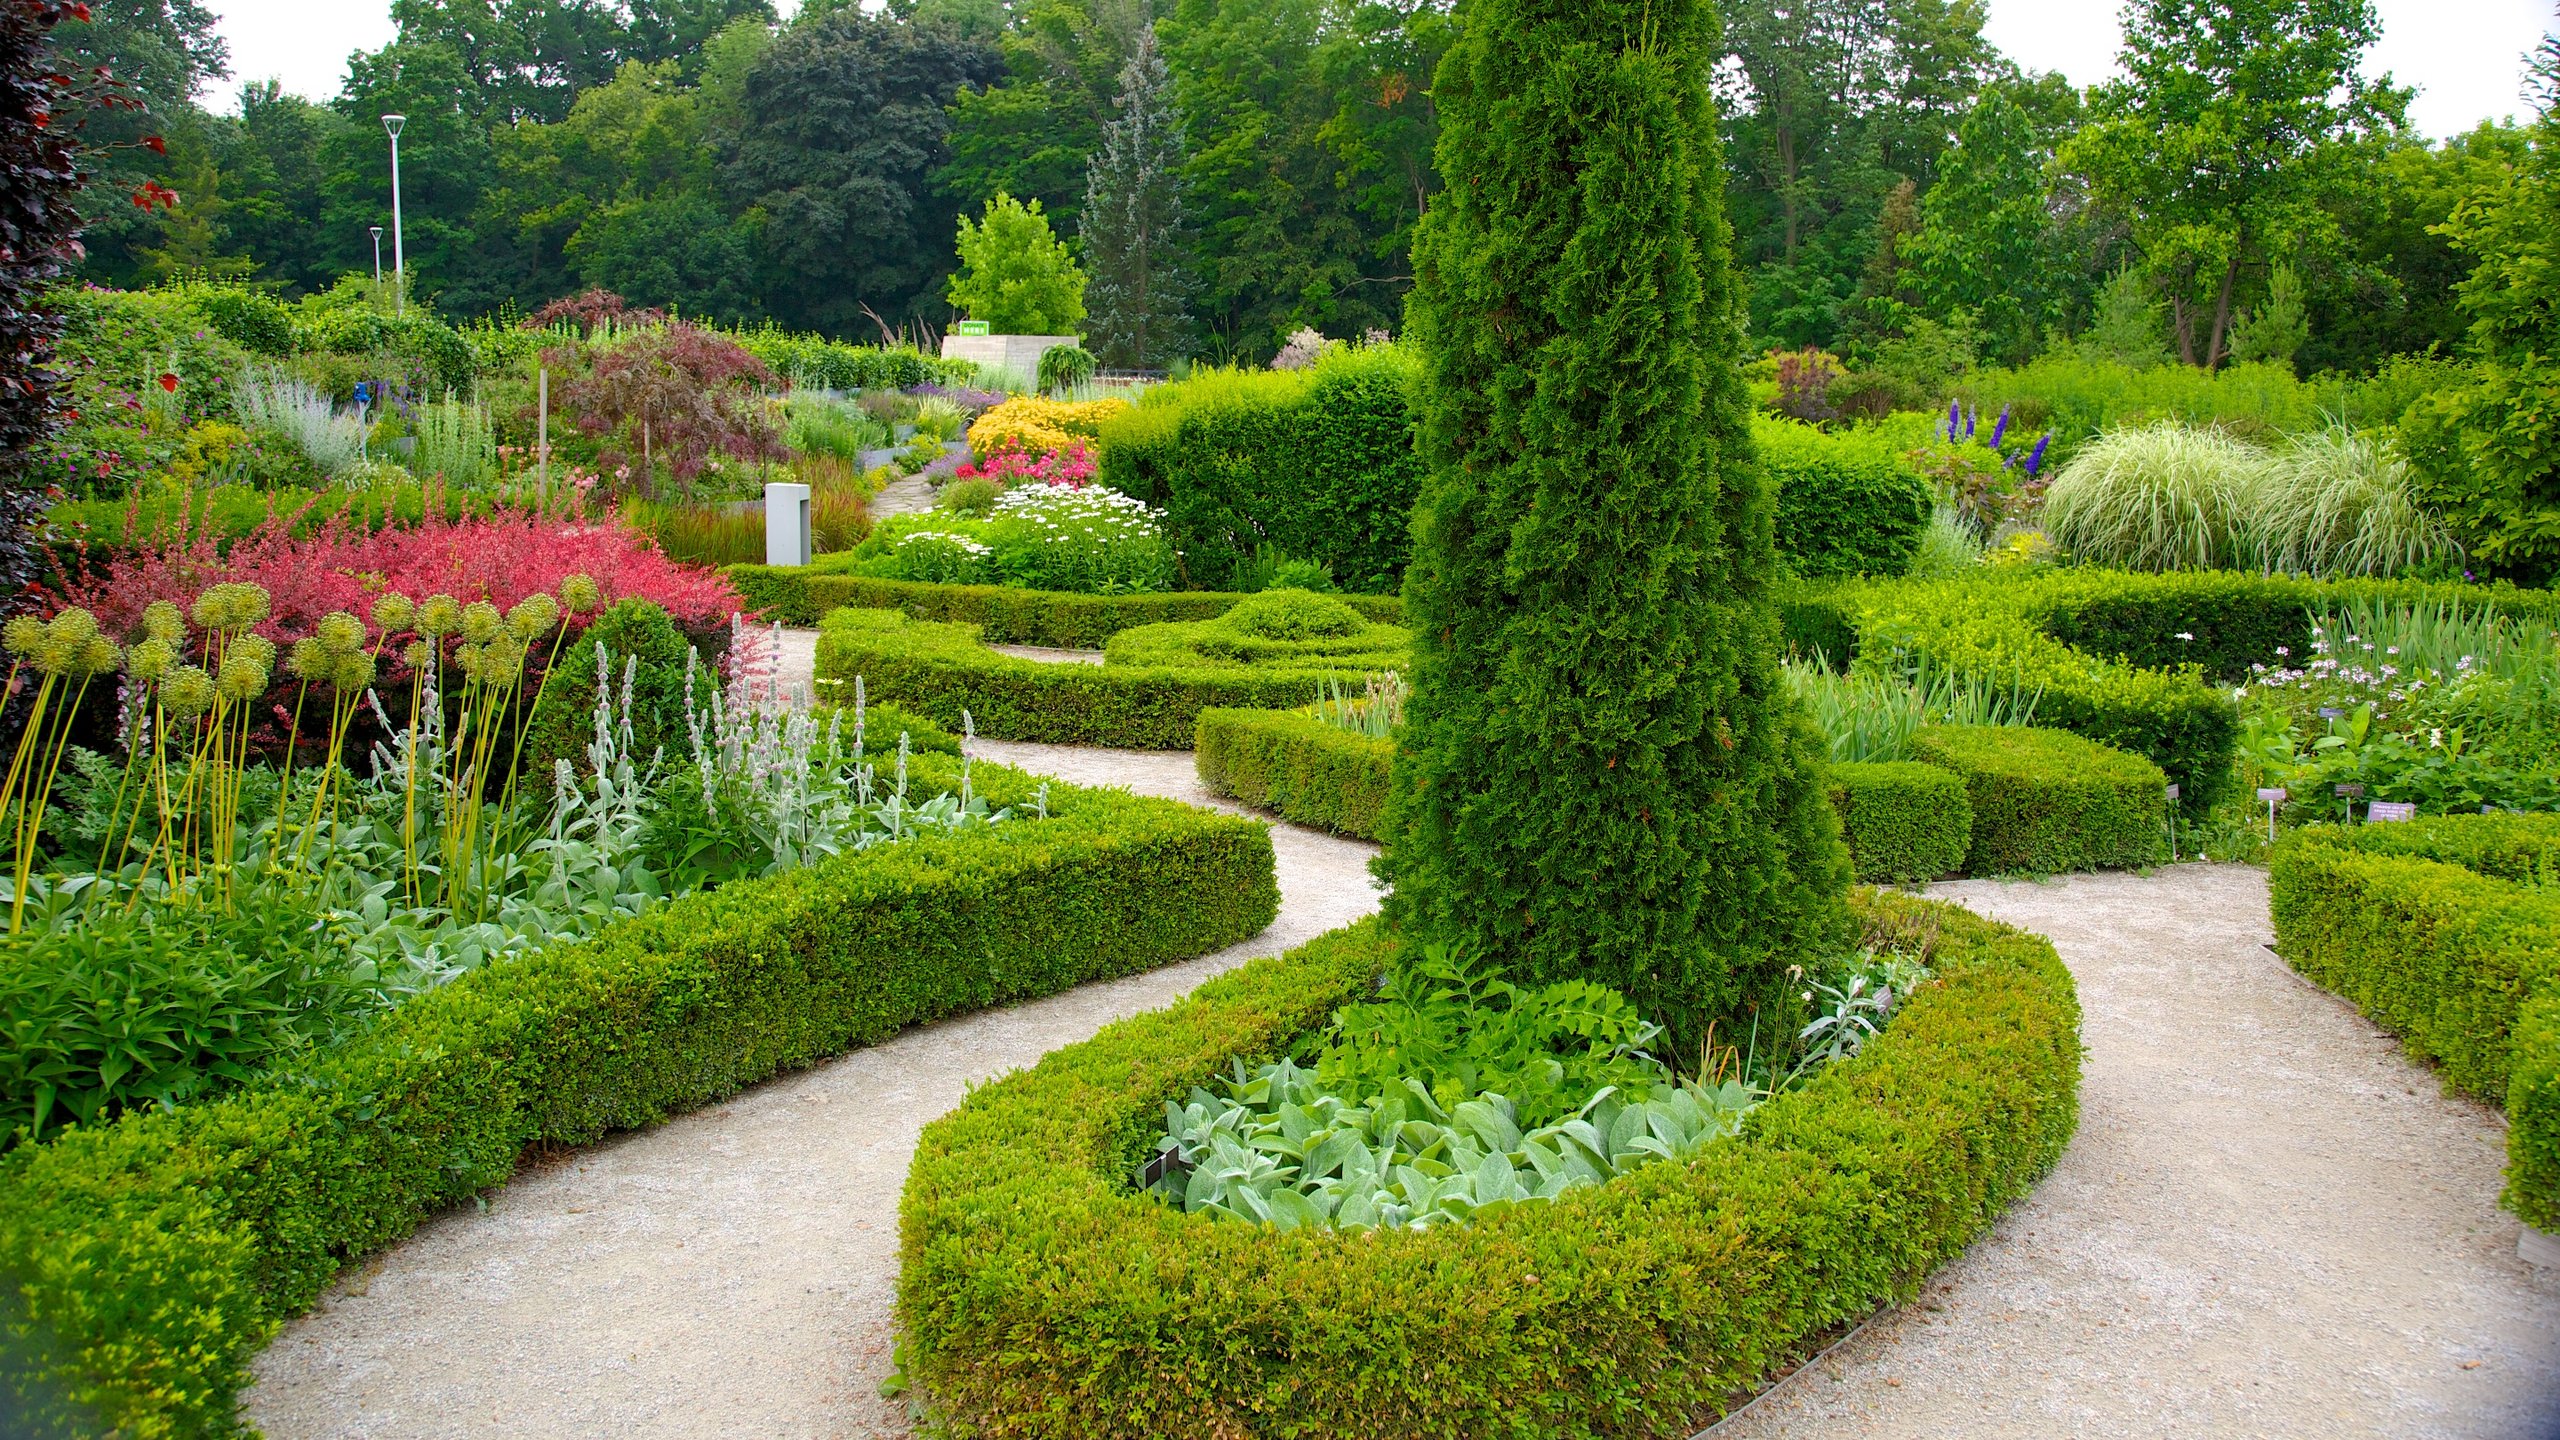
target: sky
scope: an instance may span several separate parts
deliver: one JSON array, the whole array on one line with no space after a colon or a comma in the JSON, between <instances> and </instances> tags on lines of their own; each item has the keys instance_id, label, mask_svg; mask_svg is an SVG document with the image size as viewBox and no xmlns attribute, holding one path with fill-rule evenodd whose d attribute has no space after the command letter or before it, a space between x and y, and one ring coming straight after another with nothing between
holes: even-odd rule
<instances>
[{"instance_id":1,"label":"sky","mask_svg":"<svg viewBox=\"0 0 2560 1440\"><path fill-rule=\"evenodd\" d=\"M2481 120L2521 113L2521 57L2560 24L2552 0L2378 0L2385 33L2367 68L2420 88L2411 115L2418 130L2437 139L2469 129ZM287 90L317 99L337 93L349 53L379 47L392 37L387 0L210 0L231 48L234 77L206 99L217 109L229 109L241 80L281 78ZM2059 71L2081 86L2098 82L2111 72L2117 40L2117 0L1988 0L1987 34L2001 49L2029 69Z\"/></svg>"}]
</instances>

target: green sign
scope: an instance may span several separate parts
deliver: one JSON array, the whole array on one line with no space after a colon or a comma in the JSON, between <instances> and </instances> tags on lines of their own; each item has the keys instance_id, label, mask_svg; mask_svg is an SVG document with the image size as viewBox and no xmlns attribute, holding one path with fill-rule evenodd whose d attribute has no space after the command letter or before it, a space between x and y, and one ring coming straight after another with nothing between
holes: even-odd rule
<instances>
[{"instance_id":1,"label":"green sign","mask_svg":"<svg viewBox=\"0 0 2560 1440\"><path fill-rule=\"evenodd\" d=\"M986 336L992 334L990 322L975 320L962 320L957 323L954 333L963 336Z\"/></svg>"}]
</instances>

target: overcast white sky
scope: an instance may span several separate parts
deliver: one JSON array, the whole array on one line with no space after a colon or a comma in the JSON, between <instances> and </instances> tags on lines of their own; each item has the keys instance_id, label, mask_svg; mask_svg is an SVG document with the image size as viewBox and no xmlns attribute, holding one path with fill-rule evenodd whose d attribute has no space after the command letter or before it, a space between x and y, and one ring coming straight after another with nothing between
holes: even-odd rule
<instances>
[{"instance_id":1,"label":"overcast white sky","mask_svg":"<svg viewBox=\"0 0 2560 1440\"><path fill-rule=\"evenodd\" d=\"M2420 88L2412 118L2423 132L2439 138L2492 118L2520 112L2520 57L2556 25L2554 0L2378 0L2386 29L2372 66ZM318 99L337 93L350 52L379 47L392 37L386 0L211 0L231 49L235 79L208 98L218 109L230 106L239 80L280 77L289 90ZM2001 49L2029 68L2060 71L2084 86L2110 71L2117 42L2117 0L1988 0L1988 33ZM796 0L780 0L785 12L796 7Z\"/></svg>"}]
</instances>

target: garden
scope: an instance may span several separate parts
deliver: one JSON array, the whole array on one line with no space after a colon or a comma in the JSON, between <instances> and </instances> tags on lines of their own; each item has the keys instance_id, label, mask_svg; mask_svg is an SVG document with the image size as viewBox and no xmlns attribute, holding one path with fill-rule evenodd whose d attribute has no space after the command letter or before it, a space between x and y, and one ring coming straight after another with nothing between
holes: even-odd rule
<instances>
[{"instance_id":1,"label":"garden","mask_svg":"<svg viewBox=\"0 0 2560 1440\"><path fill-rule=\"evenodd\" d=\"M2316 1052L2382 1034L2447 1093L2443 1225L2560 1266L2560 513L2549 440L2554 125L2536 128L2498 185L2452 210L2462 345L2312 371L2299 280L2283 264L2196 349L2198 283L2122 269L2042 331L1986 302L1933 319L1889 265L1869 301L1899 317L1825 347L1770 316L1746 177L1721 130L1715 7L1557 12L1486 0L1434 44L1432 191L1394 328L1292 314L1263 354L1176 345L1195 276L1146 270L1147 233L1189 234L1164 176L1172 83L1151 28L1121 67L1072 246L1036 199L943 216L948 337L864 312L813 327L583 282L525 307L348 271L306 285L203 264L116 286L70 270L84 221L65 197L122 152L0 117L42 264L0 255L0 327L32 358L0 370L8 527L0 728L0 1412L39 1435L283 1435L371 1425L347 1387L370 1285L415 1304L423 1255L547 1215L537 1250L576 1267L561 1188L664 1146L734 1147L711 1202L769 1225L773 1097L876 1060L855 1103L784 1134L895 1156L784 1261L887 1337L852 1370L898 1428L981 1436L1678 1436L1730 1422L1957 1292L2083 1198L2128 1121L2119 1035L2199 983L2135 971L2035 905L2124 905L2148 946L2242 965ZM592 96L679 106L668 134L767 102L761 21L702 40L703 77L637 60ZM120 109L40 65L86 7L7 0L0 69L49 105ZM559 1327L560 1353L619 1334L615 1282ZM1908 262L1939 285L1954 220L1913 208ZM1986 90L1942 185L2019 119ZM509 1335L510 1280L439 1320ZM2543 1306L2549 1276L2500 1255L2496 1294ZM580 1383L538 1363L507 1390L556 1398ZM2101 119L2061 146L2103 174ZM519 174L592 156L559 134ZM601 98L533 130L606 125Z\"/></svg>"}]
</instances>

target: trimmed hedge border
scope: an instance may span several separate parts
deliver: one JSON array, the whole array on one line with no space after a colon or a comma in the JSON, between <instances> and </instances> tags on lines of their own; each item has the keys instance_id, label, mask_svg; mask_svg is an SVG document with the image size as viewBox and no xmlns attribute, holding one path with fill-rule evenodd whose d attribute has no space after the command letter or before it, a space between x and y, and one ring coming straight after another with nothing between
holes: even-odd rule
<instances>
[{"instance_id":1,"label":"trimmed hedge border","mask_svg":"<svg viewBox=\"0 0 2560 1440\"><path fill-rule=\"evenodd\" d=\"M1211 709L1200 712L1195 731L1196 766L1201 782L1208 789L1301 825L1365 840L1380 840L1394 749L1393 742L1359 735L1300 711Z\"/></svg>"},{"instance_id":2,"label":"trimmed hedge border","mask_svg":"<svg viewBox=\"0 0 2560 1440\"><path fill-rule=\"evenodd\" d=\"M1870 883L1916 883L1963 873L1971 848L1973 813L1965 779L1947 768L1910 761L1870 763L1833 762L1830 768L1830 797L1841 820L1859 881Z\"/></svg>"},{"instance_id":3,"label":"trimmed hedge border","mask_svg":"<svg viewBox=\"0 0 2560 1440\"><path fill-rule=\"evenodd\" d=\"M861 676L868 692L955 731L973 719L978 734L999 739L1151 750L1180 750L1192 746L1200 714L1208 708L1293 709L1321 699L1326 681L1358 687L1363 670L1118 667L1030 660L986 649L976 625L919 621L889 609L839 609L822 622L816 662L816 680L831 700Z\"/></svg>"},{"instance_id":4,"label":"trimmed hedge border","mask_svg":"<svg viewBox=\"0 0 2560 1440\"><path fill-rule=\"evenodd\" d=\"M2547 882L2560 868L2560 816L2458 815L2380 826L2313 825L2284 835L2270 858L2271 906L2279 954L2301 974L2352 1002L2370 1019L2401 1038L2408 1052L2440 1066L2448 1085L2506 1108L2510 1122L2506 1206L2536 1228L2560 1233L2560 890Z\"/></svg>"},{"instance_id":5,"label":"trimmed hedge border","mask_svg":"<svg viewBox=\"0 0 2560 1440\"><path fill-rule=\"evenodd\" d=\"M2274 663L2279 645L2308 655L2308 609L2335 602L2457 603L2517 618L2560 619L2560 595L2506 587L2391 581L2322 582L2221 572L2155 575L2069 568L2027 572L1986 571L1975 577L1941 582L1858 582L1796 587L1781 596L1781 619L1792 644L1843 665L1868 645L1908 652L1949 670L2043 687L2036 720L2149 758L2181 786L2185 813L2203 814L2233 786L2239 718L2225 683L2247 674L2252 663Z\"/></svg>"},{"instance_id":6,"label":"trimmed hedge border","mask_svg":"<svg viewBox=\"0 0 2560 1440\"><path fill-rule=\"evenodd\" d=\"M0 1264L56 1353L51 1382L118 1435L232 1435L251 1360L287 1318L307 1308L343 1266L406 1235L429 1214L506 1180L529 1145L576 1145L710 1103L774 1074L879 1041L911 1024L1197 957L1260 932L1277 912L1269 831L1259 823L1114 791L1054 786L1050 818L843 855L804 870L675 899L590 939L475 972L401 1006L362 1039L250 1088L174 1112L140 1113L0 1157ZM1033 777L982 764L978 784L999 805L1029 798ZM921 755L912 764L927 787L957 783L957 763Z\"/></svg>"},{"instance_id":7,"label":"trimmed hedge border","mask_svg":"<svg viewBox=\"0 0 2560 1440\"><path fill-rule=\"evenodd\" d=\"M1279 1055L1372 983L1394 943L1370 920L1213 981L1174 1007L1129 1019L986 1088L925 1130L902 1202L899 1307L907 1370L955 1430L987 1436L1517 1437L1684 1434L1819 1333L1911 1293L2050 1169L2076 1127L2080 1050L2076 991L2049 942L1942 905L1868 892L1856 900L1873 940L1931 945L1936 976L1862 1054L1755 1112L1742 1138L1542 1204L1493 1209L1469 1225L1378 1232L1286 1231L1183 1214L1135 1191L1129 1177L1162 1124L1162 1104L1230 1064Z\"/></svg>"},{"instance_id":8,"label":"trimmed hedge border","mask_svg":"<svg viewBox=\"0 0 2560 1440\"><path fill-rule=\"evenodd\" d=\"M1926 726L1913 739L1914 759L1959 774L1971 805L1971 839L1964 870L1971 875L2048 874L2108 868L2139 869L2162 862L2168 849L2166 778L2149 760L2065 732L2032 727Z\"/></svg>"},{"instance_id":9,"label":"trimmed hedge border","mask_svg":"<svg viewBox=\"0 0 2560 1440\"><path fill-rule=\"evenodd\" d=\"M824 568L733 565L724 570L752 613L796 627L816 626L828 612L840 608L892 609L919 620L970 623L979 626L986 643L1098 650L1113 634L1142 625L1215 619L1248 596L1238 593L1195 591L1134 595L1105 595L895 580L832 572ZM1398 596L1336 595L1372 622L1400 623L1402 608Z\"/></svg>"}]
</instances>

